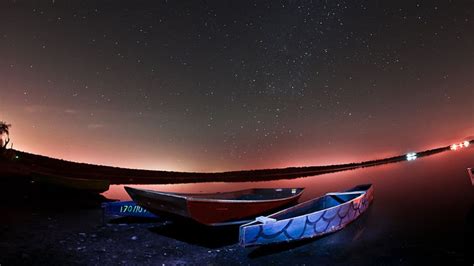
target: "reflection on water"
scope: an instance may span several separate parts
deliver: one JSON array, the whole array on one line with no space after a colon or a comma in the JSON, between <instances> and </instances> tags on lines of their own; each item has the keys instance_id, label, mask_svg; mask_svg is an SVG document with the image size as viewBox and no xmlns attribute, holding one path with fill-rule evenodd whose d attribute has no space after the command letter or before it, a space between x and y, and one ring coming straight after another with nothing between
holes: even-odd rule
<instances>
[{"instance_id":1,"label":"reflection on water","mask_svg":"<svg viewBox=\"0 0 474 266\"><path fill-rule=\"evenodd\" d=\"M406 199L411 198L423 201L441 196L432 194L436 191L441 193L445 196L453 197L465 193L470 194L469 178L466 174L466 168L474 164L474 148L465 151L441 153L416 160L371 167L301 178L286 180L232 183L216 182L161 185L129 185L135 187L169 192L192 193L204 193L223 192L251 188L261 188L266 187L270 188L287 187L304 187L305 191L300 202L331 191L345 190L358 184L365 183L371 183L375 185L376 193L384 193L382 198L395 200L398 198L402 203ZM110 189L102 195L111 199L130 200L122 185L111 185Z\"/></svg>"}]
</instances>

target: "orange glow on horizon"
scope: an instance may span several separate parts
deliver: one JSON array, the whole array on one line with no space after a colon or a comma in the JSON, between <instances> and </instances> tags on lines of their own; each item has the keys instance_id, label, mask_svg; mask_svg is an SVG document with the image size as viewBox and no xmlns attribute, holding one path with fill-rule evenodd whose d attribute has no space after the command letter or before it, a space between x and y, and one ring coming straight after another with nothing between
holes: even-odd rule
<instances>
[{"instance_id":1,"label":"orange glow on horizon","mask_svg":"<svg viewBox=\"0 0 474 266\"><path fill-rule=\"evenodd\" d=\"M444 146L448 143L455 143L466 136L472 136L474 128L470 126L451 137L438 138L434 135L420 138L423 142L411 141L417 145L400 143L396 143L399 139L398 135L388 136L383 140L375 137L366 139L364 143L356 139L350 142L346 139L344 143L334 143L328 146L312 145L294 145L297 143L279 143L274 150L258 155L250 153L240 159L220 158L219 154L205 154L195 148L159 142L152 145L130 136L124 135L120 132L111 131L106 128L88 128L87 125L81 126L65 126L65 120L70 119L70 112L63 113L60 117L46 123L38 123L45 114L41 113L33 113L25 109L9 109L4 106L0 106L0 110L3 115L2 119L13 125L10 132L11 142L13 148L27 152L70 161L127 168L155 170L199 172L217 172L243 170L311 166L350 163L384 158L404 154L411 151L419 151ZM122 141L130 138L130 143Z\"/></svg>"}]
</instances>

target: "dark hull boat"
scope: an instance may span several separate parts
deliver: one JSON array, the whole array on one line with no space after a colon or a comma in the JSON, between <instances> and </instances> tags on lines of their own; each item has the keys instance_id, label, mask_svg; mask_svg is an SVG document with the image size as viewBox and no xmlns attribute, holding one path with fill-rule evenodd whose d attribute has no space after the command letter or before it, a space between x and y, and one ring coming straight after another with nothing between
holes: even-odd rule
<instances>
[{"instance_id":1,"label":"dark hull boat","mask_svg":"<svg viewBox=\"0 0 474 266\"><path fill-rule=\"evenodd\" d=\"M240 224L245 223L245 220L253 219L255 216L265 214L296 202L304 190L299 188L265 189L251 189L231 192L208 194L186 194L170 193L125 187L126 191L137 204L155 214L159 215L191 219L201 224L214 226L218 225L235 224Z\"/></svg>"},{"instance_id":2,"label":"dark hull boat","mask_svg":"<svg viewBox=\"0 0 474 266\"><path fill-rule=\"evenodd\" d=\"M239 238L240 245L245 247L286 242L316 237L333 232L341 229L354 220L368 208L373 198L373 188L371 184L358 186L345 192L328 193L323 196L294 206L271 215L264 217L258 217L255 221L245 224L240 227Z\"/></svg>"},{"instance_id":3,"label":"dark hull boat","mask_svg":"<svg viewBox=\"0 0 474 266\"><path fill-rule=\"evenodd\" d=\"M68 189L83 191L87 191L96 193L100 193L108 190L110 183L108 180L84 179L85 178L73 178L60 175L50 174L46 174L38 172L33 172L31 175L31 180L40 184L49 186L53 186Z\"/></svg>"},{"instance_id":4,"label":"dark hull boat","mask_svg":"<svg viewBox=\"0 0 474 266\"><path fill-rule=\"evenodd\" d=\"M104 213L104 215L108 216L127 217L151 218L157 218L156 215L137 205L134 201L118 201L116 202L111 202L103 203L102 206Z\"/></svg>"}]
</instances>

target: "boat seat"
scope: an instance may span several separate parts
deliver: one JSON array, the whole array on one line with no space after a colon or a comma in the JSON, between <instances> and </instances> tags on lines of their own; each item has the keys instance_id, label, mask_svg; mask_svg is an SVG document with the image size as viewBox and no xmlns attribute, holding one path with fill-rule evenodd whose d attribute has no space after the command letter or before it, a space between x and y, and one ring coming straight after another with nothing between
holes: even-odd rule
<instances>
[{"instance_id":1,"label":"boat seat","mask_svg":"<svg viewBox=\"0 0 474 266\"><path fill-rule=\"evenodd\" d=\"M263 216L260 216L255 219L256 221L261 223L264 224L276 222L276 219L271 218Z\"/></svg>"},{"instance_id":2,"label":"boat seat","mask_svg":"<svg viewBox=\"0 0 474 266\"><path fill-rule=\"evenodd\" d=\"M342 203L340 204L347 202L339 197L340 196L334 195L330 195L331 197L332 198L338 202L338 203Z\"/></svg>"}]
</instances>

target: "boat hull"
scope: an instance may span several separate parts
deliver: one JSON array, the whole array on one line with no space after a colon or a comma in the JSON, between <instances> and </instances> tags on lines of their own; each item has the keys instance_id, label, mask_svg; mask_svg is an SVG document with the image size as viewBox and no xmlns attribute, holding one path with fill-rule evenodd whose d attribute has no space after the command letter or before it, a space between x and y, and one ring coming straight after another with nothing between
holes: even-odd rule
<instances>
[{"instance_id":1,"label":"boat hull","mask_svg":"<svg viewBox=\"0 0 474 266\"><path fill-rule=\"evenodd\" d=\"M250 204L246 202L207 202L191 200L187 202L188 211L192 219L200 223L208 225L217 225L226 223L230 221L245 220L241 223L244 223L247 218L252 218L258 215L266 214L282 207L285 207L298 200L293 198L279 201L263 202L255 202Z\"/></svg>"},{"instance_id":2,"label":"boat hull","mask_svg":"<svg viewBox=\"0 0 474 266\"><path fill-rule=\"evenodd\" d=\"M117 202L111 202L103 203L102 206L104 213L104 215L109 216L126 217L149 218L157 218L158 216L137 205L134 201L119 201Z\"/></svg>"},{"instance_id":3,"label":"boat hull","mask_svg":"<svg viewBox=\"0 0 474 266\"><path fill-rule=\"evenodd\" d=\"M271 220L275 217L288 215L302 208L306 208L317 200L321 200L323 197L302 203L290 208L268 216L267 218L268 222L261 222L255 221L241 226L239 230L239 244L244 247L281 243L317 237L340 230L359 217L362 213L366 211L373 199L373 188L371 185L366 191L359 196L351 200L330 208L280 220ZM325 195L337 194L338 193L329 193Z\"/></svg>"},{"instance_id":4,"label":"boat hull","mask_svg":"<svg viewBox=\"0 0 474 266\"><path fill-rule=\"evenodd\" d=\"M295 190L294 194L288 197L276 199L264 200L237 200L229 198L227 199L222 195L234 195L231 193L214 194L222 197L218 199L198 197L197 194L188 194L190 195L180 194L166 193L155 191L150 191L125 187L126 190L133 200L139 205L153 213L162 216L167 216L173 218L186 218L205 225L214 226L230 224L241 224L247 222L257 215L268 214L268 213L295 203L301 195L302 189ZM213 194L208 194L210 198Z\"/></svg>"},{"instance_id":5,"label":"boat hull","mask_svg":"<svg viewBox=\"0 0 474 266\"><path fill-rule=\"evenodd\" d=\"M66 177L58 175L50 174L46 174L37 172L33 172L31 176L32 181L40 184L58 187L62 188L83 191L87 191L96 193L100 193L108 190L110 183L108 180L84 179L85 178L74 178Z\"/></svg>"}]
</instances>

